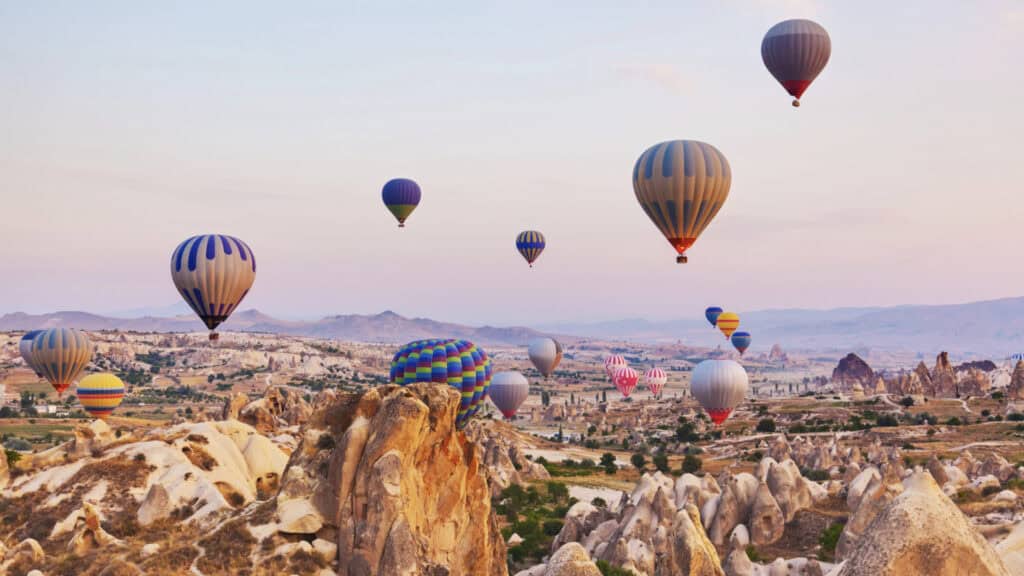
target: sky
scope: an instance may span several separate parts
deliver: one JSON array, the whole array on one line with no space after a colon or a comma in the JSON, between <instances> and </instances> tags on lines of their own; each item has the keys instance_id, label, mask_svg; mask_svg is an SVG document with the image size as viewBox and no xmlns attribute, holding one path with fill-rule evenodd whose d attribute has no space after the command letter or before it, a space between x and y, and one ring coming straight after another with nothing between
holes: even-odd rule
<instances>
[{"instance_id":1,"label":"sky","mask_svg":"<svg viewBox=\"0 0 1024 576\"><path fill-rule=\"evenodd\" d=\"M1022 181L1024 0L819 2L773 0L488 2L185 2L1 2L0 13L0 215L6 242L0 242L0 312L74 310L108 312L176 303L168 262L177 243L196 233L225 233L243 238L258 255L256 284L242 306L291 319L383 310L477 325L697 317L714 304L737 310L951 303L1020 295L1024 269L1018 263ZM648 146L673 138L711 142L729 158L733 175L731 194L721 212L689 252L690 264L676 265L674 252L641 210L630 185L633 162ZM797 108L762 65L760 38L776 21L812 17L831 33L833 57ZM380 201L380 188L390 177L413 177L423 188L422 203L401 231ZM542 230L549 245L531 271L514 248L515 235L525 229Z\"/></svg>"}]
</instances>

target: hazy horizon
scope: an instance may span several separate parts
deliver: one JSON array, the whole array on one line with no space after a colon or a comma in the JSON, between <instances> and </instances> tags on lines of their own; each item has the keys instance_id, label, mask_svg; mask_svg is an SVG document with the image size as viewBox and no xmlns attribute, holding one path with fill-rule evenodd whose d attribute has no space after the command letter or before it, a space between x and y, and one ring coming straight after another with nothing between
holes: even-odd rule
<instances>
[{"instance_id":1,"label":"hazy horizon","mask_svg":"<svg viewBox=\"0 0 1024 576\"><path fill-rule=\"evenodd\" d=\"M641 7L612 2L422 5L399 3L317 4L283 10L272 4L0 3L0 156L8 241L0 245L7 281L0 286L0 310L36 313L75 309L102 313L170 304L177 298L168 269L171 252L187 236L211 231L245 238L259 260L256 283L241 307L288 319L384 311L469 324L530 325L634 318L691 319L715 304L742 311L968 303L1017 295L1024 276L1011 257L1019 215L1015 192L1024 177L1017 136L1024 131L1024 83L1013 55L1024 53L1024 2L837 3L759 0L690 5L664 1ZM729 200L682 265L637 204L629 181L633 162L650 144L679 137L711 142L730 159L734 180ZM834 48L830 62L796 111L759 59L760 38L773 23L808 16L828 28ZM396 175L417 179L424 200L402 231L380 202L382 183ZM549 246L531 271L513 247L515 234L530 227L545 232Z\"/></svg>"}]
</instances>

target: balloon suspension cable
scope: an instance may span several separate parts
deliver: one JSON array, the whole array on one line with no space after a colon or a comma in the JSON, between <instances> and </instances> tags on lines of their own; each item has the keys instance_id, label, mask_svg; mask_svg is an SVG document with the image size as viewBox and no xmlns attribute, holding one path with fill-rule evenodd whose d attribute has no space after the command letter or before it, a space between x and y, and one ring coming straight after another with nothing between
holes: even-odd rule
<instances>
[{"instance_id":1,"label":"balloon suspension cable","mask_svg":"<svg viewBox=\"0 0 1024 576\"><path fill-rule=\"evenodd\" d=\"M678 255L676 259L676 262L680 264L684 264L688 262L688 259L686 255Z\"/></svg>"}]
</instances>

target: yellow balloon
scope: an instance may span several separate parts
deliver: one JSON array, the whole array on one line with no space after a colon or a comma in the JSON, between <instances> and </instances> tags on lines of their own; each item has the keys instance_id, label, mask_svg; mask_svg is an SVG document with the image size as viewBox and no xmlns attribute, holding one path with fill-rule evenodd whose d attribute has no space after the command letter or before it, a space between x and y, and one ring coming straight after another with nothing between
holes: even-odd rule
<instances>
[{"instance_id":1,"label":"yellow balloon","mask_svg":"<svg viewBox=\"0 0 1024 576\"><path fill-rule=\"evenodd\" d=\"M718 316L717 323L716 324L720 331L724 334L727 341L737 329L739 327L740 321L739 315L733 312L724 312Z\"/></svg>"},{"instance_id":2,"label":"yellow balloon","mask_svg":"<svg viewBox=\"0 0 1024 576\"><path fill-rule=\"evenodd\" d=\"M88 375L80 381L77 387L76 393L81 404L91 416L101 419L105 419L115 409L120 405L125 392L124 383L115 375L108 373Z\"/></svg>"}]
</instances>

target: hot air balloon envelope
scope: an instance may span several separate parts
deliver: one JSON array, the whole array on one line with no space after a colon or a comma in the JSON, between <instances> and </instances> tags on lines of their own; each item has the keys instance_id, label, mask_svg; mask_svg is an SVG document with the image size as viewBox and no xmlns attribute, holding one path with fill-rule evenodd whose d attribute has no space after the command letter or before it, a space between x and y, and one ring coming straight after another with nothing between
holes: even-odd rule
<instances>
[{"instance_id":1,"label":"hot air balloon envelope","mask_svg":"<svg viewBox=\"0 0 1024 576\"><path fill-rule=\"evenodd\" d=\"M625 399L628 398L637 385L639 378L639 373L634 369L627 367L621 367L614 372L613 379L613 383Z\"/></svg>"},{"instance_id":2,"label":"hot air balloon envelope","mask_svg":"<svg viewBox=\"0 0 1024 576\"><path fill-rule=\"evenodd\" d=\"M718 317L722 314L723 310L721 307L710 307L705 310L705 317L713 327L716 326Z\"/></svg>"},{"instance_id":3,"label":"hot air balloon envelope","mask_svg":"<svg viewBox=\"0 0 1024 576\"><path fill-rule=\"evenodd\" d=\"M105 373L103 374L92 374L84 378L78 383L76 393L81 404L89 414L96 418L104 419L112 413L120 404L125 392L124 383L113 374Z\"/></svg>"},{"instance_id":4,"label":"hot air balloon envelope","mask_svg":"<svg viewBox=\"0 0 1024 576\"><path fill-rule=\"evenodd\" d=\"M42 332L42 330L33 330L25 333L19 342L19 352L27 367L31 368L35 372L37 376L42 376L41 370L32 358L32 343L36 336Z\"/></svg>"},{"instance_id":5,"label":"hot air balloon envelope","mask_svg":"<svg viewBox=\"0 0 1024 576\"><path fill-rule=\"evenodd\" d=\"M93 357L93 346L85 333L71 328L55 328L43 331L36 336L32 343L31 356L46 380L50 383L60 396L74 382Z\"/></svg>"},{"instance_id":6,"label":"hot air balloon envelope","mask_svg":"<svg viewBox=\"0 0 1024 576\"><path fill-rule=\"evenodd\" d=\"M398 221L400 227L404 227L406 220L418 205L421 199L421 190L417 183L412 180L403 178L397 178L389 181L384 185L382 192L382 198L385 205Z\"/></svg>"},{"instance_id":7,"label":"hot air balloon envelope","mask_svg":"<svg viewBox=\"0 0 1024 576\"><path fill-rule=\"evenodd\" d=\"M651 147L638 158L633 171L633 185L636 198L647 215L677 252L677 262L686 263L685 252L697 239L723 206L728 196L731 183L731 170L725 156L712 145L697 141L679 140L659 143Z\"/></svg>"},{"instance_id":8,"label":"hot air balloon envelope","mask_svg":"<svg viewBox=\"0 0 1024 576\"><path fill-rule=\"evenodd\" d=\"M748 389L748 377L746 372L740 364L731 360L705 360L697 365L692 372L691 385L691 392L708 414L715 424L720 424L729 416L731 412L744 398Z\"/></svg>"},{"instance_id":9,"label":"hot air balloon envelope","mask_svg":"<svg viewBox=\"0 0 1024 576\"><path fill-rule=\"evenodd\" d=\"M249 246L237 238L223 235L209 234L192 237L181 243L172 254L171 263L172 280L184 299L211 331L211 341L217 338L212 331L229 317L248 293L255 279L256 269L255 257Z\"/></svg>"},{"instance_id":10,"label":"hot air balloon envelope","mask_svg":"<svg viewBox=\"0 0 1024 576\"><path fill-rule=\"evenodd\" d=\"M531 267L534 261L538 258L545 248L546 244L543 234L537 231L524 231L519 234L516 239L516 248Z\"/></svg>"},{"instance_id":11,"label":"hot air balloon envelope","mask_svg":"<svg viewBox=\"0 0 1024 576\"><path fill-rule=\"evenodd\" d=\"M537 370L546 378L550 377L562 359L562 347L557 341L551 338L537 338L530 341L528 349L528 354L531 361Z\"/></svg>"},{"instance_id":12,"label":"hot air balloon envelope","mask_svg":"<svg viewBox=\"0 0 1024 576\"><path fill-rule=\"evenodd\" d=\"M529 383L526 377L519 372L511 371L494 373L488 393L491 400L507 419L513 419L517 410L527 398L529 393Z\"/></svg>"},{"instance_id":13,"label":"hot air balloon envelope","mask_svg":"<svg viewBox=\"0 0 1024 576\"><path fill-rule=\"evenodd\" d=\"M749 348L752 339L750 334L748 332L738 331L731 335L731 341L733 345L741 355Z\"/></svg>"},{"instance_id":14,"label":"hot air balloon envelope","mask_svg":"<svg viewBox=\"0 0 1024 576\"><path fill-rule=\"evenodd\" d=\"M655 367L647 371L644 376L645 383L650 391L655 396L659 396L667 381L667 375L664 370Z\"/></svg>"},{"instance_id":15,"label":"hot air balloon envelope","mask_svg":"<svg viewBox=\"0 0 1024 576\"><path fill-rule=\"evenodd\" d=\"M727 341L737 329L740 323L740 319L737 313L731 312L724 312L718 316L717 322L717 326L724 335Z\"/></svg>"},{"instance_id":16,"label":"hot air balloon envelope","mask_svg":"<svg viewBox=\"0 0 1024 576\"><path fill-rule=\"evenodd\" d=\"M620 368L628 366L624 357L620 355L610 355L605 360L604 368L607 376L610 380L614 376L614 372Z\"/></svg>"},{"instance_id":17,"label":"hot air balloon envelope","mask_svg":"<svg viewBox=\"0 0 1024 576\"><path fill-rule=\"evenodd\" d=\"M491 361L484 350L465 340L451 339L430 339L411 342L400 348L394 356L391 366L391 381L403 386L419 382L430 382L449 385L459 390L462 397L456 421L457 427L461 429L465 424L479 409L487 394L492 375Z\"/></svg>"},{"instance_id":18,"label":"hot air balloon envelope","mask_svg":"<svg viewBox=\"0 0 1024 576\"><path fill-rule=\"evenodd\" d=\"M794 97L793 106L799 106L799 99L829 61L831 50L830 37L825 29L813 21L801 19L794 19L781 22L773 26L766 34L762 42L761 52L764 65L790 95Z\"/></svg>"}]
</instances>

